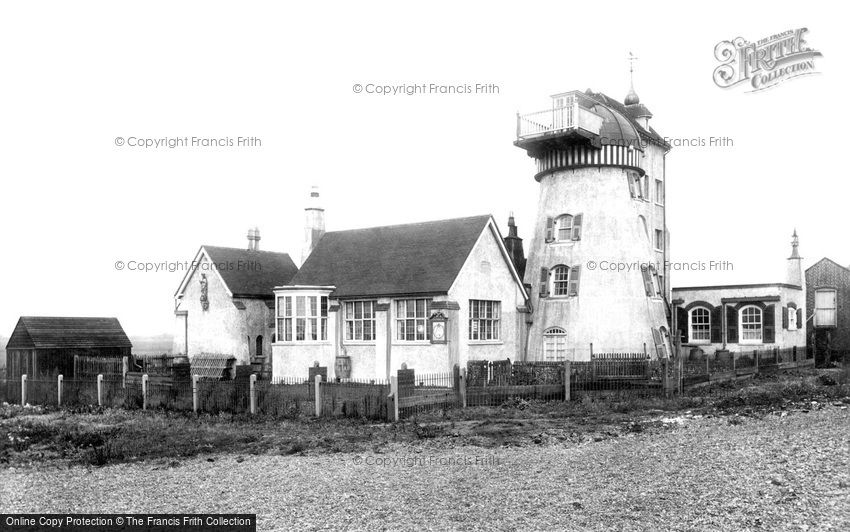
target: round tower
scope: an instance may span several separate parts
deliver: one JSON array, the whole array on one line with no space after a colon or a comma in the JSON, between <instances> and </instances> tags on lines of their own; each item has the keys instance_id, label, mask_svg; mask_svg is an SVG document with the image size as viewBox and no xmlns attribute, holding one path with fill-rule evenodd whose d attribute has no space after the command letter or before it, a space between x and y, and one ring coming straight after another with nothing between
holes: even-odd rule
<instances>
[{"instance_id":1,"label":"round tower","mask_svg":"<svg viewBox=\"0 0 850 532\"><path fill-rule=\"evenodd\" d=\"M669 240L665 226L665 191L664 158L670 146L647 125L651 115L631 89L625 105L600 93L574 91L552 95L552 109L518 116L516 145L537 161L536 179L539 184L538 208L527 260L525 283L532 285L532 318L528 338L528 360L590 360L593 353L645 353L652 358L670 356L668 286Z\"/></svg>"}]
</instances>

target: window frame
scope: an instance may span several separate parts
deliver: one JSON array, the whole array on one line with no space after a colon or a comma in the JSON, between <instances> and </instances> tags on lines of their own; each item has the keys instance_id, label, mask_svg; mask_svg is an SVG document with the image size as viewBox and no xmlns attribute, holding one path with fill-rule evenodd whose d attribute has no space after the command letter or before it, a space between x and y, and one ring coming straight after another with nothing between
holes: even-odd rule
<instances>
[{"instance_id":1,"label":"window frame","mask_svg":"<svg viewBox=\"0 0 850 532\"><path fill-rule=\"evenodd\" d=\"M555 266L551 269L550 296L553 297L569 297L570 287L569 289L571 267L561 264ZM564 271L563 278L559 278L558 271L560 270ZM563 286L563 293L559 293L559 289Z\"/></svg>"},{"instance_id":2,"label":"window frame","mask_svg":"<svg viewBox=\"0 0 850 532\"><path fill-rule=\"evenodd\" d=\"M404 298L393 300L392 304L393 310L393 322L395 326L394 337L394 342L404 344L418 344L430 343L431 339L429 322L431 313L431 307L433 303L433 298ZM413 322L414 339L407 339L407 322ZM419 316L417 301L424 301L424 314ZM420 322L424 327L424 333L423 338L418 338L418 326ZM408 303L413 301L414 316L408 316ZM399 311L401 307L401 303L404 303L405 309L405 317L399 317ZM401 330L399 328L400 323L404 323L405 338L400 337Z\"/></svg>"},{"instance_id":3,"label":"window frame","mask_svg":"<svg viewBox=\"0 0 850 532\"><path fill-rule=\"evenodd\" d=\"M815 327L830 328L836 327L838 320L837 311L838 304L837 289L833 288L825 287L823 288L817 288L814 290L813 311L813 324ZM830 292L833 296L834 303L832 307L818 307L818 294L825 294ZM821 310L832 311L832 319L830 324L821 324L818 318Z\"/></svg>"},{"instance_id":4,"label":"window frame","mask_svg":"<svg viewBox=\"0 0 850 532\"><path fill-rule=\"evenodd\" d=\"M275 329L276 343L293 344L330 344L328 326L329 304L329 296L325 294L319 294L314 293L292 293L276 295ZM299 324L303 327L303 339L298 339ZM303 298L303 307L299 307L299 298ZM315 331L315 339L311 337Z\"/></svg>"},{"instance_id":5,"label":"window frame","mask_svg":"<svg viewBox=\"0 0 850 532\"><path fill-rule=\"evenodd\" d=\"M665 205L664 190L664 183L661 179L655 178L655 204L661 206Z\"/></svg>"},{"instance_id":6,"label":"window frame","mask_svg":"<svg viewBox=\"0 0 850 532\"><path fill-rule=\"evenodd\" d=\"M659 252L664 250L664 230L655 228L654 231L653 248L654 246L655 251L659 251ZM660 243L659 241L660 238Z\"/></svg>"},{"instance_id":7,"label":"window frame","mask_svg":"<svg viewBox=\"0 0 850 532\"><path fill-rule=\"evenodd\" d=\"M688 311L688 344L711 344L711 310L703 306L696 306ZM694 315L698 311L705 311L705 322L694 323ZM703 333L703 326L706 338L697 338L697 329L693 328L696 324L700 327L699 331Z\"/></svg>"},{"instance_id":8,"label":"window frame","mask_svg":"<svg viewBox=\"0 0 850 532\"><path fill-rule=\"evenodd\" d=\"M469 343L501 343L501 301L497 300L489 300L471 299L468 302L469 306L467 331ZM489 333L489 338L480 337L482 332ZM474 338L473 331L474 325L479 338ZM489 305L489 311L486 309Z\"/></svg>"},{"instance_id":9,"label":"window frame","mask_svg":"<svg viewBox=\"0 0 850 532\"><path fill-rule=\"evenodd\" d=\"M573 226L574 216L570 214L563 214L555 217L553 232L554 242L564 243L573 241ZM566 230L567 234L566 238L561 238L561 233L563 230L561 223L564 219L569 219L569 225Z\"/></svg>"},{"instance_id":10,"label":"window frame","mask_svg":"<svg viewBox=\"0 0 850 532\"><path fill-rule=\"evenodd\" d=\"M341 302L343 333L342 337L345 344L353 344L372 345L376 343L376 335L377 331L376 320L376 312L377 300L359 299L357 300L347 300ZM371 338L364 340L367 323L369 325ZM359 304L361 307L361 318L356 318L356 309ZM370 316L366 318L366 308L367 304L370 308ZM357 338L357 324L360 323L360 338ZM349 307L352 313L349 317ZM353 334L349 339L349 332ZM348 327L351 322L351 328Z\"/></svg>"},{"instance_id":11,"label":"window frame","mask_svg":"<svg viewBox=\"0 0 850 532\"><path fill-rule=\"evenodd\" d=\"M566 329L556 326L545 329L543 333L542 359L545 361L561 362L569 359L566 341ZM548 348L550 339L554 348L551 351L555 353L554 357L547 356L550 351ZM564 354L562 358L557 356L560 351Z\"/></svg>"},{"instance_id":12,"label":"window frame","mask_svg":"<svg viewBox=\"0 0 850 532\"><path fill-rule=\"evenodd\" d=\"M764 344L764 310L756 305L746 305L738 310L738 344ZM751 309L758 311L758 317L759 333L758 338L745 338L745 324L744 320L746 312Z\"/></svg>"}]
</instances>

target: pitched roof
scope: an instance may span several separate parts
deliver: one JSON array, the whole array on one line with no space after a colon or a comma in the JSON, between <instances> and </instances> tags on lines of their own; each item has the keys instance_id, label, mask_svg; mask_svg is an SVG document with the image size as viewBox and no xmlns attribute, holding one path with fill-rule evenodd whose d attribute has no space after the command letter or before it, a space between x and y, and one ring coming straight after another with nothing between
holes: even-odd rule
<instances>
[{"instance_id":1,"label":"pitched roof","mask_svg":"<svg viewBox=\"0 0 850 532\"><path fill-rule=\"evenodd\" d=\"M290 256L285 253L203 245L200 250L206 252L233 297L269 299L273 299L273 291L274 287L289 283L298 270ZM192 272L190 269L177 291L177 295L181 294Z\"/></svg>"},{"instance_id":2,"label":"pitched roof","mask_svg":"<svg viewBox=\"0 0 850 532\"><path fill-rule=\"evenodd\" d=\"M850 270L850 268L847 267L842 265L827 257L824 257L807 268L806 268L805 272L811 269L822 262L827 262L832 264L843 270Z\"/></svg>"},{"instance_id":3,"label":"pitched roof","mask_svg":"<svg viewBox=\"0 0 850 532\"><path fill-rule=\"evenodd\" d=\"M484 215L463 218L332 232L326 233L289 284L295 286L335 286L334 296L339 297L368 296L384 296L408 294L447 293L452 285L482 232L491 220L491 216Z\"/></svg>"},{"instance_id":4,"label":"pitched roof","mask_svg":"<svg viewBox=\"0 0 850 532\"><path fill-rule=\"evenodd\" d=\"M117 318L101 317L40 317L26 316L20 318L7 344L6 349L77 348L119 347L131 348L132 344L121 326Z\"/></svg>"}]
</instances>

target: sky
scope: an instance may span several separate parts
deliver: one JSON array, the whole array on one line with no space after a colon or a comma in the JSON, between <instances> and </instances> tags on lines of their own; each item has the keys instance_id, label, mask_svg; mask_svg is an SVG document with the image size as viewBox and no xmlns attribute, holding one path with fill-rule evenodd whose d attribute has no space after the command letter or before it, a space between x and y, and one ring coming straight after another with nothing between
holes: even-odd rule
<instances>
[{"instance_id":1,"label":"sky","mask_svg":"<svg viewBox=\"0 0 850 532\"><path fill-rule=\"evenodd\" d=\"M848 191L845 166L848 84L846 24L829 2L774 2L767 8L740 2L684 3L660 2L433 2L414 4L393 2L251 3L213 2L15 2L0 5L0 183L3 205L0 209L0 334L9 335L19 315L117 316L131 336L172 332L174 299L183 271L130 271L129 264L190 261L201 244L244 247L249 227L261 228L261 249L289 252L299 262L306 200L311 185L320 186L329 231L491 213L504 230L508 214L514 211L521 237L529 244L537 199L533 160L514 145L517 113L548 109L550 93L591 88L622 100L629 88L629 51L638 57L633 83L659 134L670 138L729 137L732 146L673 147L666 160L668 223L673 261L727 260L734 268L724 271L672 272L672 286L783 281L791 233L796 227L805 266L825 256L850 265L850 239L843 238ZM824 54L815 61L818 74L790 80L770 90L748 93L744 87L722 89L713 83L714 47L738 36L754 41L803 26L808 45ZM423 84L447 85L496 84L497 94L370 94L368 86ZM259 138L262 146L150 148L129 145L130 139L193 138Z\"/></svg>"}]
</instances>

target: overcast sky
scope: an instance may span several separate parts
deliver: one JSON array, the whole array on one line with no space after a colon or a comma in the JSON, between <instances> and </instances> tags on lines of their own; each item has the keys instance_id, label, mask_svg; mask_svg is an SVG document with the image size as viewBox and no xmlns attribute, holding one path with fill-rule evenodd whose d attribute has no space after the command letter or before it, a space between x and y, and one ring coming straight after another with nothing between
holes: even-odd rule
<instances>
[{"instance_id":1,"label":"overcast sky","mask_svg":"<svg viewBox=\"0 0 850 532\"><path fill-rule=\"evenodd\" d=\"M260 227L262 249L287 251L299 262L305 198L311 184L320 184L330 230L493 213L503 230L511 210L528 245L537 196L533 161L515 146L515 113L548 108L550 93L589 88L622 99L629 89L627 52L637 55L635 89L654 115L651 123L664 137L731 137L733 147L677 147L667 156L668 218L674 261L729 260L734 270L673 273L673 286L782 281L792 229L797 228L806 265L825 256L850 265L850 241L845 237L847 198L848 51L847 24L827 2L772 2L767 9L742 2L683 3L613 2L600 3L556 2L300 3L138 2L15 2L0 6L0 179L2 183L0 283L0 334L9 335L19 315L116 315L130 334L172 332L174 292L184 273L116 271L115 261L189 261L202 243L242 247L248 227ZM824 53L815 63L821 74L794 79L765 92L745 93L745 88L719 89L712 80L715 44L740 36L753 40L805 26L809 46ZM259 137L262 147L146 149L115 145L115 137ZM354 84L497 84L498 94L384 96L353 92Z\"/></svg>"}]
</instances>

